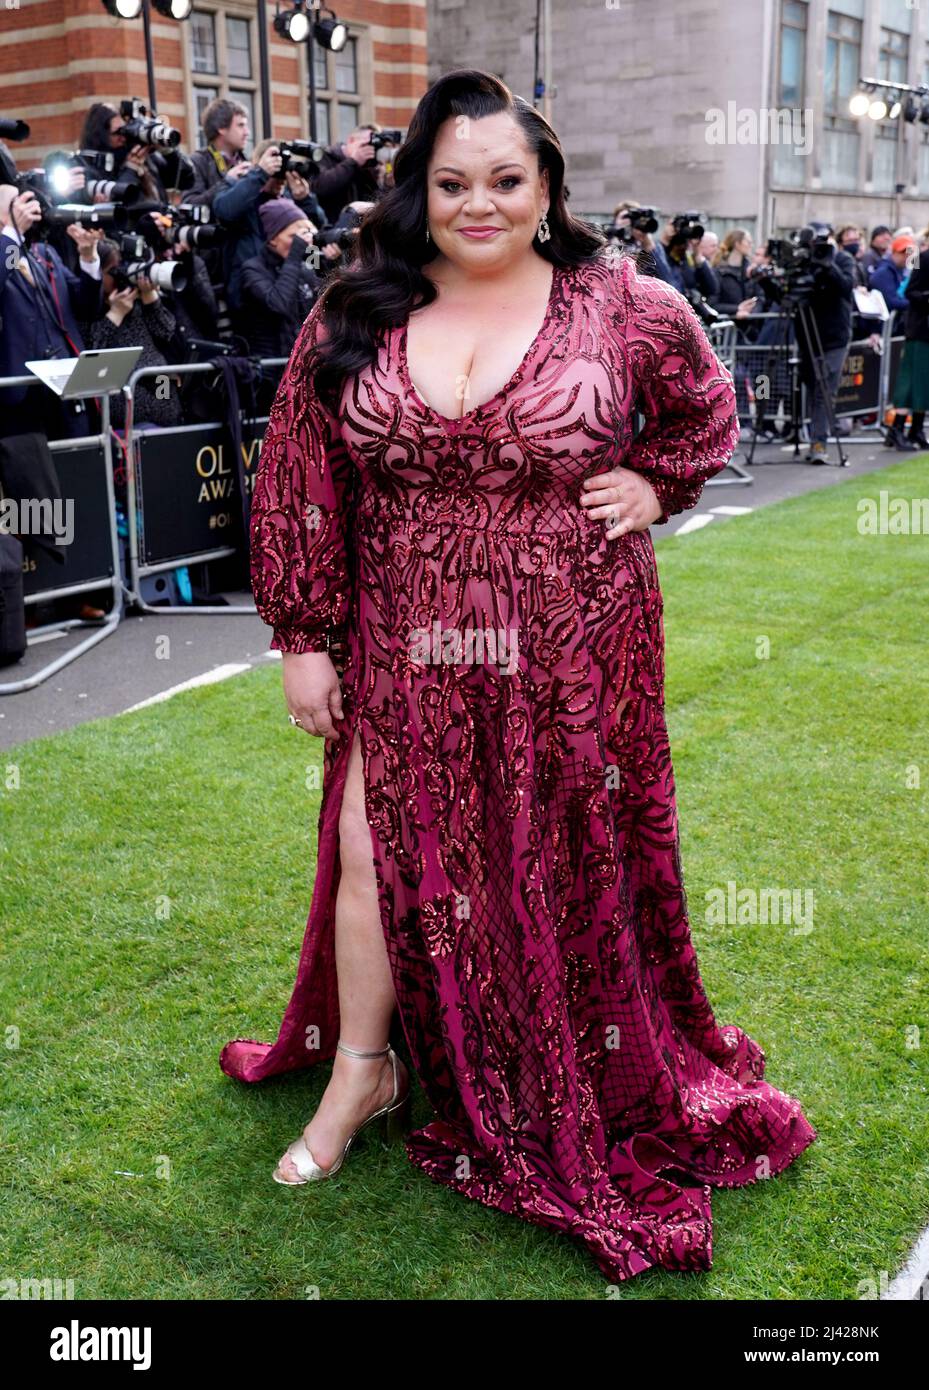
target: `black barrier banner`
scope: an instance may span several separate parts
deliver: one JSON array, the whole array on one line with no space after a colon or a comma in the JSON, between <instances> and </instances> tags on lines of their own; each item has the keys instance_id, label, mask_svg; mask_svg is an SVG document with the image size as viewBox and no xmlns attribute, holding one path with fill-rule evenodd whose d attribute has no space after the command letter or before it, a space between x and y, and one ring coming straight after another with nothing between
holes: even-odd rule
<instances>
[{"instance_id":1,"label":"black barrier banner","mask_svg":"<svg viewBox=\"0 0 929 1390\"><path fill-rule=\"evenodd\" d=\"M137 439L138 457L136 476L140 536L139 545L141 565L156 564L175 559L180 560L226 546L234 547L242 544L242 525L237 472L228 433L222 425L210 424L190 429L144 431ZM258 434L243 433L243 463L250 496L264 431L263 423Z\"/></svg>"},{"instance_id":2,"label":"black barrier banner","mask_svg":"<svg viewBox=\"0 0 929 1390\"><path fill-rule=\"evenodd\" d=\"M882 358L868 342L857 342L850 345L843 367L835 403L835 413L840 416L878 412L879 407Z\"/></svg>"},{"instance_id":3,"label":"black barrier banner","mask_svg":"<svg viewBox=\"0 0 929 1390\"><path fill-rule=\"evenodd\" d=\"M113 575L105 460L102 444L52 452L61 494L61 517L65 522L69 543L60 548L66 562L60 565L46 550L30 546L28 537L24 539L24 595L28 596L95 580L106 583Z\"/></svg>"}]
</instances>

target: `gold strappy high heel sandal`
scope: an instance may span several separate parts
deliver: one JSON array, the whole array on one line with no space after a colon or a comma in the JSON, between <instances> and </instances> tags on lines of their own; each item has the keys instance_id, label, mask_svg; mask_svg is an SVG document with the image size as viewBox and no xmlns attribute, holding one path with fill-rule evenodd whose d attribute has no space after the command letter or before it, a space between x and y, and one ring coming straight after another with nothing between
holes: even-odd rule
<instances>
[{"instance_id":1,"label":"gold strappy high heel sandal","mask_svg":"<svg viewBox=\"0 0 929 1390\"><path fill-rule=\"evenodd\" d=\"M393 1070L393 1094L389 1102L362 1121L349 1136L339 1157L330 1168L324 1169L317 1164L302 1134L286 1150L300 1176L299 1182L279 1175L280 1167L276 1168L272 1175L275 1181L283 1185L295 1186L332 1177L342 1165L355 1138L363 1129L377 1121L383 1121L386 1141L393 1142L400 1138L409 1126L411 1101L409 1076L402 1096L401 1086L400 1060L390 1045L381 1050L366 1052L354 1050L338 1041L337 1048L345 1054L361 1058L372 1058L385 1055L390 1057Z\"/></svg>"}]
</instances>

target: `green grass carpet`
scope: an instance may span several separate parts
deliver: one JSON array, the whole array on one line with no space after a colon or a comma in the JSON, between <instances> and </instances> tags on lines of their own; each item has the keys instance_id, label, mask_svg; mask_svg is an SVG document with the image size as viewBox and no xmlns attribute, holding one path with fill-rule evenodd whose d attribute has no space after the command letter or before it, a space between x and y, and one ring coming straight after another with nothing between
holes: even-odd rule
<instances>
[{"instance_id":1,"label":"green grass carpet","mask_svg":"<svg viewBox=\"0 0 929 1390\"><path fill-rule=\"evenodd\" d=\"M271 1182L273 1163L313 1112L329 1065L249 1087L220 1073L217 1053L234 1035L273 1040L292 986L310 896L320 792L305 785L322 745L297 740L285 720L276 664L126 716L100 721L0 754L0 903L3 917L0 1181L0 1278L72 1278L77 1299L503 1298L606 1298L607 1285L587 1253L568 1239L484 1208L439 1186L366 1135L334 1182L289 1191ZM926 611L929 535L860 535L859 497L928 495L929 458L920 458L658 545L667 635L667 697L692 927L705 983L720 1023L738 1023L767 1050L769 1081L799 1098L820 1138L775 1181L713 1193L714 1267L706 1274L647 1273L618 1286L621 1299L858 1298L860 1281L891 1278L929 1214L929 1076ZM713 925L706 920L706 891L732 882L756 890L771 886L814 893L813 931L803 934L786 925ZM419 1092L413 1120L424 1125L430 1113Z\"/></svg>"}]
</instances>

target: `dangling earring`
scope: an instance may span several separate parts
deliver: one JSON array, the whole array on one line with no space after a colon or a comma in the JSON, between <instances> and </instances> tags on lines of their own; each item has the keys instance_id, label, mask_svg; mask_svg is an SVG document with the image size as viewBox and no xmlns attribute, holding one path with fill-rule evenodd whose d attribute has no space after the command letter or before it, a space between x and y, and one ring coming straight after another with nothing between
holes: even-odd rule
<instances>
[{"instance_id":1,"label":"dangling earring","mask_svg":"<svg viewBox=\"0 0 929 1390\"><path fill-rule=\"evenodd\" d=\"M425 229L425 239L428 244L430 239L430 235L429 230L428 223L427 221Z\"/></svg>"},{"instance_id":2,"label":"dangling earring","mask_svg":"<svg viewBox=\"0 0 929 1390\"><path fill-rule=\"evenodd\" d=\"M547 241L551 235L546 214L543 214L540 220L537 234L540 241L543 242Z\"/></svg>"}]
</instances>

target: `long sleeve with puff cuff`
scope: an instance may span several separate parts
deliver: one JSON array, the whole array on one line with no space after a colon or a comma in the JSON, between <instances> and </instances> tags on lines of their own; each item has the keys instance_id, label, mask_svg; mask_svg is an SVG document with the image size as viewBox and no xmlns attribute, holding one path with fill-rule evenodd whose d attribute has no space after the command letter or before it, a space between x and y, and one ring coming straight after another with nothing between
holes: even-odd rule
<instances>
[{"instance_id":1,"label":"long sleeve with puff cuff","mask_svg":"<svg viewBox=\"0 0 929 1390\"><path fill-rule=\"evenodd\" d=\"M637 276L626 281L631 298L627 310L627 348L632 374L638 388L638 407L646 419L642 431L633 439L623 465L641 473L654 488L663 510L655 525L696 504L708 479L726 467L740 438L737 404L731 373L717 358L692 307L677 290L657 278Z\"/></svg>"},{"instance_id":2,"label":"long sleeve with puff cuff","mask_svg":"<svg viewBox=\"0 0 929 1390\"><path fill-rule=\"evenodd\" d=\"M342 632L350 611L351 576L350 549L353 464L341 435L338 420L318 396L308 360L314 343L323 341L325 333L317 303L301 328L271 407L252 492L250 520L250 551L252 587L258 613L273 630L271 650L298 653L329 650L330 640Z\"/></svg>"}]
</instances>

